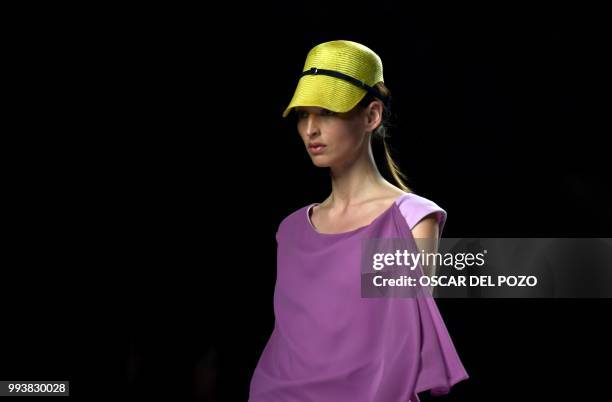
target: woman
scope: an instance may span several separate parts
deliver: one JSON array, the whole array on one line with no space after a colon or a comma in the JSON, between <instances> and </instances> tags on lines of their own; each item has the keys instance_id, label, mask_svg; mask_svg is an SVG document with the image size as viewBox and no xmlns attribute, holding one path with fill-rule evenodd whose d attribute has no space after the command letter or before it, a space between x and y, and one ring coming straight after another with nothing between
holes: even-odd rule
<instances>
[{"instance_id":1,"label":"woman","mask_svg":"<svg viewBox=\"0 0 612 402\"><path fill-rule=\"evenodd\" d=\"M364 277L360 262L363 240L377 238L402 238L414 243L414 238L434 239L435 250L446 219L446 212L435 203L414 193L405 185L384 141L385 132L384 123L389 118L390 95L384 84L381 60L372 50L356 42L337 40L320 44L311 49L293 97L282 117L295 113L298 131L314 165L330 169L332 192L326 200L303 207L283 219L276 234L278 246L277 277L274 297L275 327L251 378L249 402L297 401L336 402L418 402L418 393L428 389L435 395L448 393L453 384L468 378L433 299L429 297L384 298L364 297ZM378 171L372 152L374 136L382 137L388 166L399 188L385 180Z\"/></svg>"}]
</instances>

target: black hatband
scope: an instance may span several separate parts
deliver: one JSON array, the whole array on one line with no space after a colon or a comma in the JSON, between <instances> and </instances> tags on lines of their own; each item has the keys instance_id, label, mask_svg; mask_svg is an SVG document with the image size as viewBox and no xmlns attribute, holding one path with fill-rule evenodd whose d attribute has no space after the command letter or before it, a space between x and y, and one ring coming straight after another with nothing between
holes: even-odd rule
<instances>
[{"instance_id":1,"label":"black hatband","mask_svg":"<svg viewBox=\"0 0 612 402\"><path fill-rule=\"evenodd\" d=\"M305 75L317 75L319 74L326 75L341 79L349 82L356 86L365 90L372 95L382 101L387 109L390 109L390 96L385 96L380 93L376 88L370 86L359 80L355 78L340 72L333 70L321 69L313 67L308 70L302 72L300 78Z\"/></svg>"}]
</instances>

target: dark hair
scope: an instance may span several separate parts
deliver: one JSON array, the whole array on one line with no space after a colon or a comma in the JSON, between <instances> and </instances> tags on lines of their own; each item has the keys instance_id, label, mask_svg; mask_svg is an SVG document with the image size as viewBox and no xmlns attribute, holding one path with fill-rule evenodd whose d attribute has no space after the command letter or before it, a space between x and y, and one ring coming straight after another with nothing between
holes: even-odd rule
<instances>
[{"instance_id":1,"label":"dark hair","mask_svg":"<svg viewBox=\"0 0 612 402\"><path fill-rule=\"evenodd\" d=\"M390 137L389 131L389 127L392 126L391 122L392 114L390 110L383 106L383 114L381 123L372 133L372 144L375 160L377 154L384 153L385 161L385 170L395 181L402 190L406 192L412 193L412 191L406 184L407 177L402 173L398 165L393 159L392 154L393 148L391 148L385 140ZM358 103L357 108L364 109L368 107L372 102L379 99L367 92L365 97ZM385 96L390 96L390 91L381 81L373 86ZM381 168L381 163L378 161L379 168Z\"/></svg>"}]
</instances>

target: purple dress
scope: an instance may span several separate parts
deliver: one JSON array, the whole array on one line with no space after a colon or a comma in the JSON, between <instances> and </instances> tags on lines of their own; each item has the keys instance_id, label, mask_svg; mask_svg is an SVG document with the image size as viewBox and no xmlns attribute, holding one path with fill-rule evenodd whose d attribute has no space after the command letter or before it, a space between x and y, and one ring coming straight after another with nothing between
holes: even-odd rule
<instances>
[{"instance_id":1,"label":"purple dress","mask_svg":"<svg viewBox=\"0 0 612 402\"><path fill-rule=\"evenodd\" d=\"M397 198L393 204L368 225L347 232L328 234L317 232L310 219L312 204L291 213L280 223L277 233L277 277L274 294L275 326L256 367L250 385L249 402L419 402L417 393L428 390L434 395L448 394L453 385L468 378L433 297L387 298L361 298L360 264L362 239L373 237L413 238L411 230L421 219L432 213L437 217L441 236L447 213L432 201L413 193L407 193Z\"/></svg>"}]
</instances>

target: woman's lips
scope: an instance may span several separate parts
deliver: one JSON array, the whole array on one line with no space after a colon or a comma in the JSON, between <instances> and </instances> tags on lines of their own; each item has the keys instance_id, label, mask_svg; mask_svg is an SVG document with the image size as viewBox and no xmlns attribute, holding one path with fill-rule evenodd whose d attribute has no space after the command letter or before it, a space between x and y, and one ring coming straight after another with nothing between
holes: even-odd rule
<instances>
[{"instance_id":1,"label":"woman's lips","mask_svg":"<svg viewBox=\"0 0 612 402\"><path fill-rule=\"evenodd\" d=\"M322 152L326 146L324 145L320 145L316 146L309 146L308 148L311 153L318 154Z\"/></svg>"}]
</instances>

